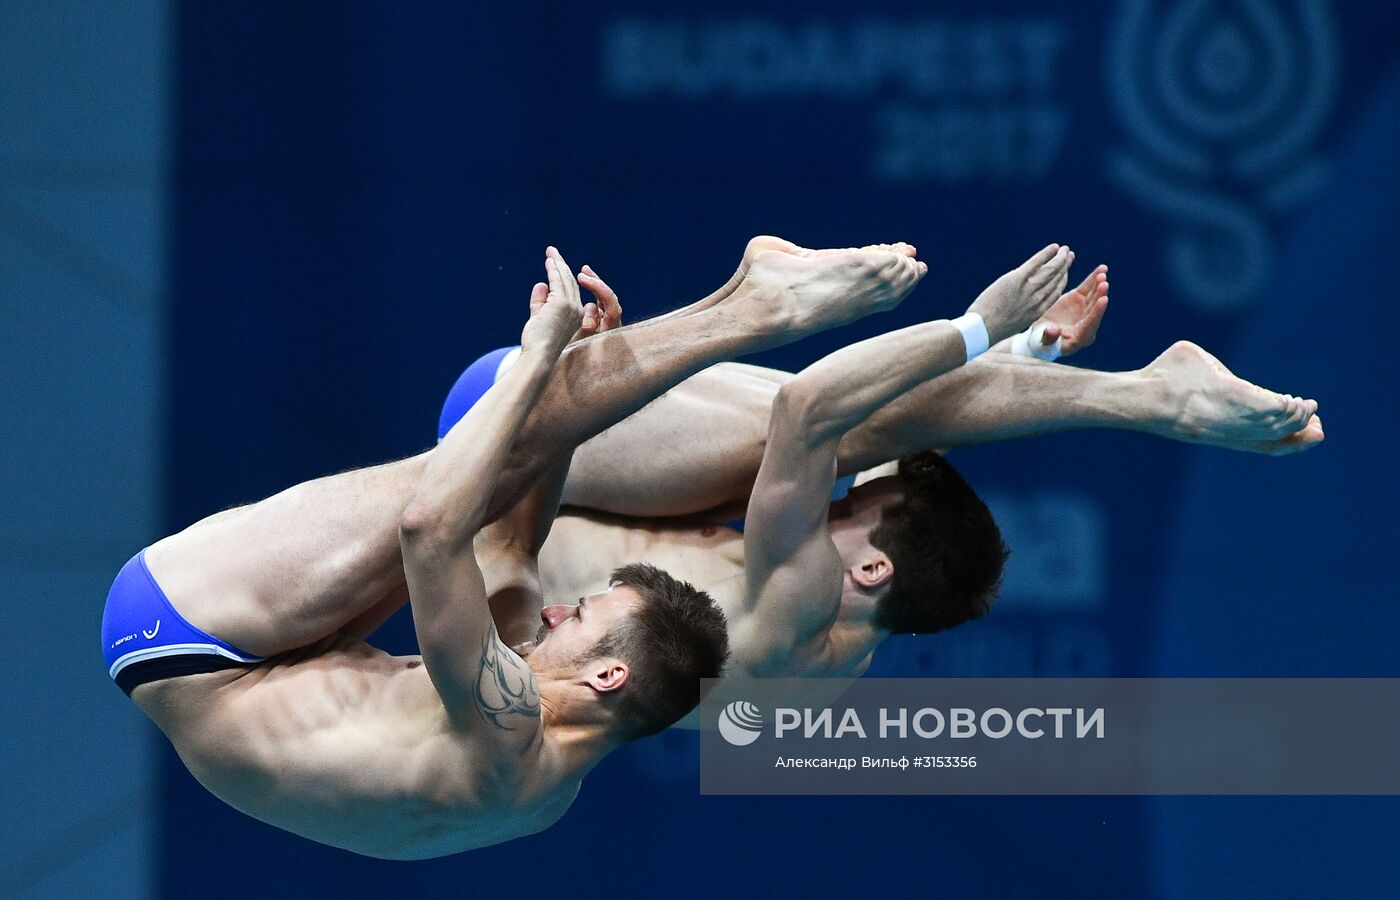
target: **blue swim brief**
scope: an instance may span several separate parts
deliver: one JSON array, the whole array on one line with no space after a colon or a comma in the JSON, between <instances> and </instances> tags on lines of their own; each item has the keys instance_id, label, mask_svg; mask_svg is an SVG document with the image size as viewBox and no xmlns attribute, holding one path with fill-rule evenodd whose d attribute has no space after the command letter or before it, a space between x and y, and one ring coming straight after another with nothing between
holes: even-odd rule
<instances>
[{"instance_id":1,"label":"blue swim brief","mask_svg":"<svg viewBox=\"0 0 1400 900\"><path fill-rule=\"evenodd\" d=\"M143 550L124 565L111 587L104 611L102 627L103 650L110 676L128 696L139 685L171 677L257 664L264 658L249 655L193 626L177 612L151 574Z\"/></svg>"}]
</instances>

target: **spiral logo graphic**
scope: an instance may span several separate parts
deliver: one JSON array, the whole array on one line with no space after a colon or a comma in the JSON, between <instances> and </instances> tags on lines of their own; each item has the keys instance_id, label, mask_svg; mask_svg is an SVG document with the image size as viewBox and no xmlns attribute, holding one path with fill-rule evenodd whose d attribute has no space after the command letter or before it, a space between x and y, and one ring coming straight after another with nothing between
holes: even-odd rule
<instances>
[{"instance_id":1,"label":"spiral logo graphic","mask_svg":"<svg viewBox=\"0 0 1400 900\"><path fill-rule=\"evenodd\" d=\"M754 742L761 734L763 719L761 710L753 704L746 701L735 701L726 705L718 717L718 729L722 737L730 744L736 746L746 746Z\"/></svg>"},{"instance_id":2,"label":"spiral logo graphic","mask_svg":"<svg viewBox=\"0 0 1400 900\"><path fill-rule=\"evenodd\" d=\"M1124 0L1114 24L1108 73L1110 94L1134 145L1111 156L1110 176L1140 203L1173 223L1165 260L1169 278L1186 301L1209 312L1237 312L1258 297L1272 276L1274 250L1267 216L1288 210L1316 192L1325 178L1325 165L1312 154L1311 146L1327 122L1337 95L1338 55L1333 27L1324 0L1179 0L1165 5L1154 0Z\"/></svg>"}]
</instances>

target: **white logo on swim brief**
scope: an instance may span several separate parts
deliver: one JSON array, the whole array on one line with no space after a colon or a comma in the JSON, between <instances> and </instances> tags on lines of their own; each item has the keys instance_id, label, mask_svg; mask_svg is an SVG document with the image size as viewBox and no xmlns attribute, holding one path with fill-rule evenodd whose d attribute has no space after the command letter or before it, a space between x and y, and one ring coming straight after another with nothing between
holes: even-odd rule
<instances>
[{"instance_id":1,"label":"white logo on swim brief","mask_svg":"<svg viewBox=\"0 0 1400 900\"><path fill-rule=\"evenodd\" d=\"M158 633L161 623L159 619L158 619L153 630L142 629L142 633L146 639L154 639Z\"/></svg>"},{"instance_id":2,"label":"white logo on swim brief","mask_svg":"<svg viewBox=\"0 0 1400 900\"><path fill-rule=\"evenodd\" d=\"M734 701L725 706L718 717L718 729L722 737L730 744L736 746L746 746L754 742L760 736L763 722L761 710L753 704L746 701Z\"/></svg>"}]
</instances>

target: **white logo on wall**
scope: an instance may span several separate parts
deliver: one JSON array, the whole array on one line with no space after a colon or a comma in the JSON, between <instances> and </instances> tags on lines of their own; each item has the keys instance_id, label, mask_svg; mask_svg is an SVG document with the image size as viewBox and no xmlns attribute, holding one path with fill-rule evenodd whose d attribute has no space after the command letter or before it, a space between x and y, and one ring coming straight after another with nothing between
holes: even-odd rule
<instances>
[{"instance_id":1,"label":"white logo on wall","mask_svg":"<svg viewBox=\"0 0 1400 900\"><path fill-rule=\"evenodd\" d=\"M725 706L718 717L718 729L722 737L730 744L736 746L746 746L754 742L760 736L763 722L762 712L757 706L746 701L733 701Z\"/></svg>"},{"instance_id":2,"label":"white logo on wall","mask_svg":"<svg viewBox=\"0 0 1400 900\"><path fill-rule=\"evenodd\" d=\"M1337 94L1338 55L1334 29L1322 0L1126 0L1120 7L1109 41L1108 89L1133 145L1111 155L1108 168L1114 181L1141 204L1172 223L1163 259L1170 281L1185 300L1202 310L1219 313L1243 310L1258 298L1272 276L1274 251L1268 216L1286 212L1314 194L1325 178L1325 166L1312 147L1329 117Z\"/></svg>"}]
</instances>

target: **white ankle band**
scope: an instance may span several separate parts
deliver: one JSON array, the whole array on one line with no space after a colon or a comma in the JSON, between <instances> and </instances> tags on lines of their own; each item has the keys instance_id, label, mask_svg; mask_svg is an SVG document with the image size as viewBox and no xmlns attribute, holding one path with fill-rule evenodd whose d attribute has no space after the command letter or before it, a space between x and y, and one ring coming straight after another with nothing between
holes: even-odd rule
<instances>
[{"instance_id":1,"label":"white ankle band","mask_svg":"<svg viewBox=\"0 0 1400 900\"><path fill-rule=\"evenodd\" d=\"M984 321L978 313L968 312L950 321L962 335L965 345L966 360L969 362L987 351L990 345L990 337Z\"/></svg>"},{"instance_id":2,"label":"white ankle band","mask_svg":"<svg viewBox=\"0 0 1400 900\"><path fill-rule=\"evenodd\" d=\"M1030 357L1046 361L1053 361L1058 359L1062 352L1062 336L1057 338L1050 346L1044 346L1043 341L1043 335L1048 326L1043 323L1038 323L1025 331L1018 334L1012 338L1011 349L1012 354Z\"/></svg>"}]
</instances>

